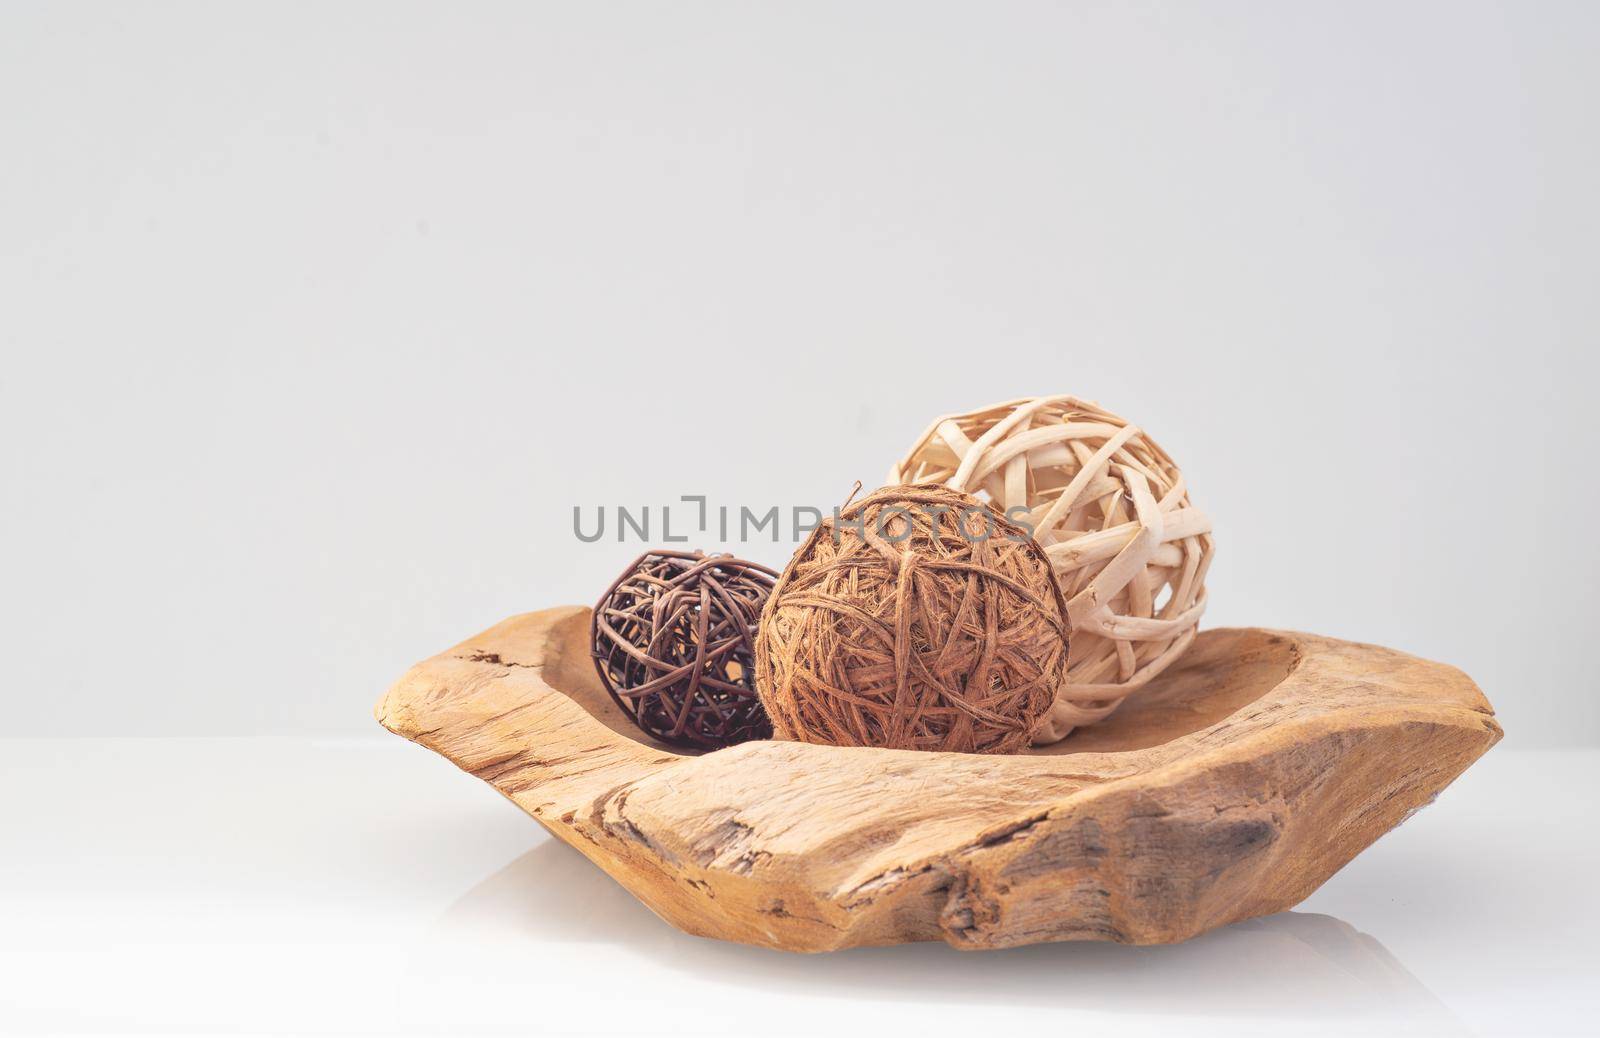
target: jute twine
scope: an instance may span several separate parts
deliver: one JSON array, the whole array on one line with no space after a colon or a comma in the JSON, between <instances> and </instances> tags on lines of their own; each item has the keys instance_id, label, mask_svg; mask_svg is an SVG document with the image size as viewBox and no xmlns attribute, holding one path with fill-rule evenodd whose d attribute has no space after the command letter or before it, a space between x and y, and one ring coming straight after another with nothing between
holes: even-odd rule
<instances>
[{"instance_id":1,"label":"jute twine","mask_svg":"<svg viewBox=\"0 0 1600 1038\"><path fill-rule=\"evenodd\" d=\"M715 748L770 736L772 730L754 690L753 647L756 625L776 575L768 567L729 556L677 551L651 551L633 562L605 593L593 611L591 634L592 652L599 677L614 700L640 729L667 743L698 748Z\"/></svg>"},{"instance_id":2,"label":"jute twine","mask_svg":"<svg viewBox=\"0 0 1600 1038\"><path fill-rule=\"evenodd\" d=\"M802 545L780 577L762 616L756 647L757 686L779 738L836 745L994 753L1014 752L1026 747L1067 675L1067 612L1043 551L1023 530L969 495L938 485L882 488L822 523Z\"/></svg>"},{"instance_id":3,"label":"jute twine","mask_svg":"<svg viewBox=\"0 0 1600 1038\"><path fill-rule=\"evenodd\" d=\"M1204 579L1214 550L1210 519L1191 504L1182 473L1168 455L1139 428L1095 404L1069 396L1049 396L1008 402L937 419L890 474L890 483L937 482L984 497L1028 526L1047 553L1067 604L1073 631L1070 672L1050 716L1036 734L1036 743L1056 742L1076 726L1097 722L1180 656L1194 639L1206 602Z\"/></svg>"}]
</instances>

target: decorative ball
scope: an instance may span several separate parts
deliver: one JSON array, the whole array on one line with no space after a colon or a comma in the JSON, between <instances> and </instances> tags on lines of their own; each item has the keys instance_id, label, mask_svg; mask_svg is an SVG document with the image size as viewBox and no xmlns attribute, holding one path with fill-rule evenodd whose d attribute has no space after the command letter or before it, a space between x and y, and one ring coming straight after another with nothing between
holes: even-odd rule
<instances>
[{"instance_id":1,"label":"decorative ball","mask_svg":"<svg viewBox=\"0 0 1600 1038\"><path fill-rule=\"evenodd\" d=\"M782 573L762 616L756 647L757 687L779 738L832 745L991 753L1013 752L1026 747L1066 676L1068 623L1063 602L1042 549L1020 528L972 496L937 485L883 488L825 520L811 534Z\"/></svg>"},{"instance_id":2,"label":"decorative ball","mask_svg":"<svg viewBox=\"0 0 1600 1038\"><path fill-rule=\"evenodd\" d=\"M1191 504L1183 475L1169 456L1139 428L1095 404L1069 396L1050 396L1008 402L936 420L889 475L891 483L939 482L961 491L979 494L1029 528L1048 555L1072 620L1073 634L1069 676L1046 723L1035 733L1038 744L1057 741L1077 726L1097 722L1180 656L1193 641L1206 601L1204 578L1214 550L1210 519Z\"/></svg>"},{"instance_id":3,"label":"decorative ball","mask_svg":"<svg viewBox=\"0 0 1600 1038\"><path fill-rule=\"evenodd\" d=\"M772 729L754 688L753 647L758 621L777 574L767 567L727 555L706 555L700 552L650 551L636 560L604 594L592 613L591 648L599 677L613 699L639 728L663 742L686 747L716 748L771 736Z\"/></svg>"}]
</instances>

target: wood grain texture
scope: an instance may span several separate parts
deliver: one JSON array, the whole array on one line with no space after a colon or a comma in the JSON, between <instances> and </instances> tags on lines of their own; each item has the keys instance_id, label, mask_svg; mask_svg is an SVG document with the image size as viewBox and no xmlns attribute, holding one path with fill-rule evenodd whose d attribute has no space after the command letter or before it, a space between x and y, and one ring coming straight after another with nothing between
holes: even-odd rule
<instances>
[{"instance_id":1,"label":"wood grain texture","mask_svg":"<svg viewBox=\"0 0 1600 1038\"><path fill-rule=\"evenodd\" d=\"M379 722L485 780L675 925L693 934L804 952L932 939L972 950L1078 938L1162 944L1295 905L1383 833L1425 804L1502 736L1488 703L1472 681L1454 668L1379 647L1262 629L1207 630L1184 657L1108 720L1027 754L1000 757L754 742L695 757L645 740L605 695L588 658L588 609L567 607L513 617L410 670L377 704Z\"/></svg>"}]
</instances>

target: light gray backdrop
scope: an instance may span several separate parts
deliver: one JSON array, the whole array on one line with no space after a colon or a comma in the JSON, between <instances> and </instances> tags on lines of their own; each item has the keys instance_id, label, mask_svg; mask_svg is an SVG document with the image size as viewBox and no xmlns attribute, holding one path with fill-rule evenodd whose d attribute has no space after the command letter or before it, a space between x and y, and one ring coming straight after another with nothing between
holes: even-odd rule
<instances>
[{"instance_id":1,"label":"light gray backdrop","mask_svg":"<svg viewBox=\"0 0 1600 1038\"><path fill-rule=\"evenodd\" d=\"M1599 5L1591 3L755 4L22 4L0 3L0 306L5 733L371 733L370 703L407 665L515 611L592 599L637 546L572 538L572 505L658 504L692 492L730 503L833 505L861 478L871 486L934 415L1017 395L1074 391L1141 422L1179 459L1218 530L1209 624L1270 624L1380 642L1461 665L1486 688L1517 744L1579 744L1597 739L1596 323L1600 277ZM746 549L781 564L788 545Z\"/></svg>"}]
</instances>

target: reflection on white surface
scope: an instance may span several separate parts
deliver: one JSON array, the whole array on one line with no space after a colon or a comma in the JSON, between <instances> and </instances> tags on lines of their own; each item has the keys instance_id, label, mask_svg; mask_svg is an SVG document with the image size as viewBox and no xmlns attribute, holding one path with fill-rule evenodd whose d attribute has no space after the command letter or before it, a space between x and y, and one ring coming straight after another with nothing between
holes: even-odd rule
<instances>
[{"instance_id":1,"label":"reflection on white surface","mask_svg":"<svg viewBox=\"0 0 1600 1038\"><path fill-rule=\"evenodd\" d=\"M858 949L826 955L793 955L690 937L672 929L576 852L557 841L547 841L474 888L446 913L436 932L439 947L493 941L510 956L492 967L511 992L517 977L549 956L551 943L625 945L663 970L756 991L803 997L821 991L873 1000L902 1000L926 1006L1074 1008L1143 1016L1188 1014L1280 1018L1313 1013L1348 1020L1375 1017L1412 1022L1445 1033L1468 1033L1458 1020L1376 940L1327 915L1292 912L1242 923L1177 946L1139 948L1086 942L1035 946L988 953L963 952L938 944ZM421 988L460 970L432 959L414 970L409 982ZM482 981L484 964L472 957L472 979Z\"/></svg>"},{"instance_id":2,"label":"reflection on white surface","mask_svg":"<svg viewBox=\"0 0 1600 1038\"><path fill-rule=\"evenodd\" d=\"M432 755L399 742L315 743L282 740L14 740L1 743L0 1031L587 1031L873 1033L1115 1028L1117 1033L1592 1033L1595 1023L1596 839L1590 822L1599 752L1522 754L1497 748L1434 805L1357 859L1297 911L1230 927L1179 946L1144 948L1082 943L967 954L936 944L799 956L683 936L485 787Z\"/></svg>"}]
</instances>

